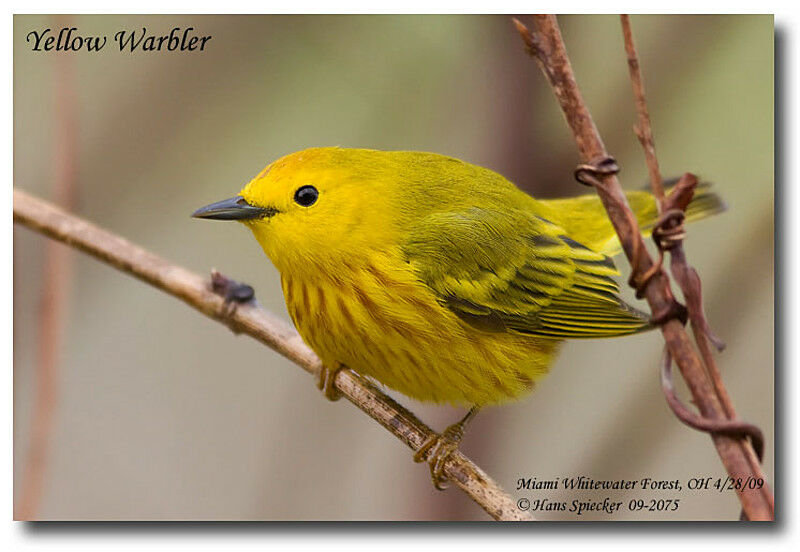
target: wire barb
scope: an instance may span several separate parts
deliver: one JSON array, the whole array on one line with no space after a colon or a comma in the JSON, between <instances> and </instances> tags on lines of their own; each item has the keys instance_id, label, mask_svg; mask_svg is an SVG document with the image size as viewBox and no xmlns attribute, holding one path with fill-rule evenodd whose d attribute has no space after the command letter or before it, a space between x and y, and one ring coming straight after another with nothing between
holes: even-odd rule
<instances>
[{"instance_id":1,"label":"wire barb","mask_svg":"<svg viewBox=\"0 0 800 552\"><path fill-rule=\"evenodd\" d=\"M685 215L682 209L674 208L663 211L656 222L652 231L652 237L658 249L658 260L643 275L639 276L634 272L629 280L629 284L636 289L636 298L642 298L645 294L647 286L655 275L662 271L665 251L671 251L681 244L686 235L684 227ZM652 315L650 322L654 325L662 325L675 318L685 325L689 317L689 310L672 296L670 303Z\"/></svg>"},{"instance_id":2,"label":"wire barb","mask_svg":"<svg viewBox=\"0 0 800 552\"><path fill-rule=\"evenodd\" d=\"M619 174L619 167L614 157L608 156L601 156L587 163L579 164L574 171L574 178L580 183L586 186L591 186L595 187L603 184L600 179L608 176Z\"/></svg>"}]
</instances>

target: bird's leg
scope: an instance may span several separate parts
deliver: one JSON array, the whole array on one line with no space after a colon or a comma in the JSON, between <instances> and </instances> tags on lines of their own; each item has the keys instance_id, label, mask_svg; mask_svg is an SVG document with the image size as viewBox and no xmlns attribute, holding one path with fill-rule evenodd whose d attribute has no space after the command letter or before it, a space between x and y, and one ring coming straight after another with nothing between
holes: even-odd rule
<instances>
[{"instance_id":1,"label":"bird's leg","mask_svg":"<svg viewBox=\"0 0 800 552\"><path fill-rule=\"evenodd\" d=\"M253 288L247 284L241 283L227 277L215 270L211 271L211 283L212 291L225 299L219 317L230 320L235 312L238 305L250 302L255 300L255 294ZM231 324L231 328L234 333L238 333L236 329Z\"/></svg>"},{"instance_id":2,"label":"bird's leg","mask_svg":"<svg viewBox=\"0 0 800 552\"><path fill-rule=\"evenodd\" d=\"M335 385L335 378L340 371L346 368L343 364L338 363L335 367L329 368L323 365L317 377L317 387L324 392L323 393L326 398L331 401L336 401L340 399L342 395Z\"/></svg>"},{"instance_id":3,"label":"bird's leg","mask_svg":"<svg viewBox=\"0 0 800 552\"><path fill-rule=\"evenodd\" d=\"M427 460L429 466L433 484L437 490L443 490L447 488L446 482L448 478L444 474L444 467L447 460L457 449L464 435L465 428L481 408L474 405L465 416L458 422L446 428L444 432L440 435L435 434L428 438L416 452L413 458L415 462L419 463Z\"/></svg>"}]
</instances>

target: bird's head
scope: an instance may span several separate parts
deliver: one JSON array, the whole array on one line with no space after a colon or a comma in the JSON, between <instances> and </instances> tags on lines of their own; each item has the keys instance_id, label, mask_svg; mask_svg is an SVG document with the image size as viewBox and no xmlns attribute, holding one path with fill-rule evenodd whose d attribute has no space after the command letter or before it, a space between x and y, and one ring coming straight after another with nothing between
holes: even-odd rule
<instances>
[{"instance_id":1,"label":"bird's head","mask_svg":"<svg viewBox=\"0 0 800 552\"><path fill-rule=\"evenodd\" d=\"M291 154L270 164L245 186L237 196L198 209L192 216L199 218L240 221L249 227L264 250L280 271L298 269L298 262L304 268L311 264L332 269L342 261L390 241L393 233L393 182L390 169L381 157L385 152L331 148L315 148Z\"/></svg>"}]
</instances>

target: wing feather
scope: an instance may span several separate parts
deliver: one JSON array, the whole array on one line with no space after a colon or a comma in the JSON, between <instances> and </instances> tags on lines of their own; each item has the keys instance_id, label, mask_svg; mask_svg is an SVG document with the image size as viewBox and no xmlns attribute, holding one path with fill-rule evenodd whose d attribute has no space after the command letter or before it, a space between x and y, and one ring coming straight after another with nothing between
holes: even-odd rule
<instances>
[{"instance_id":1,"label":"wing feather","mask_svg":"<svg viewBox=\"0 0 800 552\"><path fill-rule=\"evenodd\" d=\"M429 216L419 224L403 247L403 251L421 281L435 293L440 302L468 323L485 331L506 331L533 336L557 338L580 338L605 337L634 333L649 327L646 315L628 305L618 297L619 288L613 277L619 274L612 260L567 236L562 228L548 221L514 209L502 211L472 207L460 212L443 212Z\"/></svg>"}]
</instances>

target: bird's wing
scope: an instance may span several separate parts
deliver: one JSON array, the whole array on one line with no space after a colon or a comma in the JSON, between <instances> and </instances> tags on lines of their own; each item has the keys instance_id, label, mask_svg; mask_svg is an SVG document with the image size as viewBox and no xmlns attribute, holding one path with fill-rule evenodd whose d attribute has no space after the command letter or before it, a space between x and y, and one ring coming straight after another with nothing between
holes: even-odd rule
<instances>
[{"instance_id":1,"label":"bird's wing","mask_svg":"<svg viewBox=\"0 0 800 552\"><path fill-rule=\"evenodd\" d=\"M432 290L442 304L473 326L488 331L505 331L542 337L563 338L607 337L637 332L648 327L647 317L618 298L618 287L612 277L619 274L610 258L594 251L569 238L561 227L546 220L516 209L494 210L474 207L462 211L435 213L421 221L403 246L403 252L420 280Z\"/></svg>"}]
</instances>

